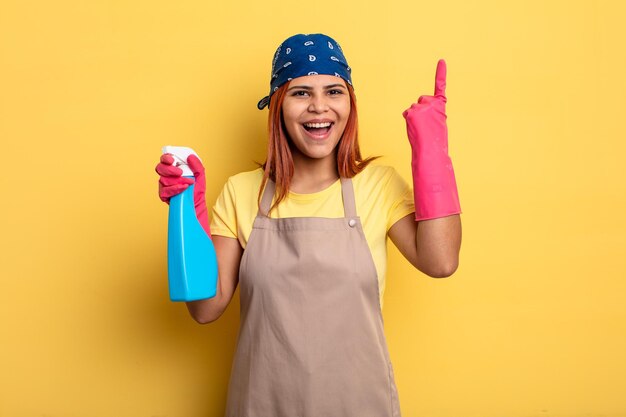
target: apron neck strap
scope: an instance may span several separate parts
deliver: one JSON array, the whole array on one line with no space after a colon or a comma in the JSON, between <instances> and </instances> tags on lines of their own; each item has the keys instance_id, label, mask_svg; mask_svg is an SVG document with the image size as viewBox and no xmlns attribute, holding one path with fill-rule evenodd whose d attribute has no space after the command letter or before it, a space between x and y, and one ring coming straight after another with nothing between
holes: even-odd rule
<instances>
[{"instance_id":1,"label":"apron neck strap","mask_svg":"<svg viewBox=\"0 0 626 417\"><path fill-rule=\"evenodd\" d=\"M269 217L269 211L275 192L275 182L268 178L263 194L259 209L259 215L266 217Z\"/></svg>"},{"instance_id":2,"label":"apron neck strap","mask_svg":"<svg viewBox=\"0 0 626 417\"><path fill-rule=\"evenodd\" d=\"M344 213L345 217L357 217L354 193L352 181L350 178L341 178L342 194L344 209ZM268 179L264 190L259 209L259 215L266 217L269 217L268 213L275 194L275 183L270 179Z\"/></svg>"},{"instance_id":3,"label":"apron neck strap","mask_svg":"<svg viewBox=\"0 0 626 417\"><path fill-rule=\"evenodd\" d=\"M345 217L351 218L357 216L356 210L355 199L352 181L350 178L341 178L342 192L343 201Z\"/></svg>"}]
</instances>

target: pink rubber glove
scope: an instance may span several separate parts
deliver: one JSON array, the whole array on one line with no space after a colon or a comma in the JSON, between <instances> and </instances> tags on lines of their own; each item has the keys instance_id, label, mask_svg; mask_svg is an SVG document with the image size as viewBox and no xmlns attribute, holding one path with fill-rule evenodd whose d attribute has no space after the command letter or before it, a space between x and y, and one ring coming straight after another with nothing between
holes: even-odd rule
<instances>
[{"instance_id":1,"label":"pink rubber glove","mask_svg":"<svg viewBox=\"0 0 626 417\"><path fill-rule=\"evenodd\" d=\"M194 175L195 180L187 177L183 177L181 169L172 165L175 159L169 154L162 154L160 162L155 169L159 176L159 198L168 204L171 197L181 193L195 182L194 191L194 203L196 215L199 222L209 237L211 238L207 207L205 200L205 193L206 185L205 170L199 159L194 155L190 155L187 160L187 163Z\"/></svg>"},{"instance_id":2,"label":"pink rubber glove","mask_svg":"<svg viewBox=\"0 0 626 417\"><path fill-rule=\"evenodd\" d=\"M434 96L422 96L403 113L407 126L407 132L412 151L412 167L415 207L415 217L416 221L432 219L461 213L457 188L452 163L448 153L448 134L446 122L445 105L447 100L445 95L446 79L446 63L442 58L437 64Z\"/></svg>"}]
</instances>

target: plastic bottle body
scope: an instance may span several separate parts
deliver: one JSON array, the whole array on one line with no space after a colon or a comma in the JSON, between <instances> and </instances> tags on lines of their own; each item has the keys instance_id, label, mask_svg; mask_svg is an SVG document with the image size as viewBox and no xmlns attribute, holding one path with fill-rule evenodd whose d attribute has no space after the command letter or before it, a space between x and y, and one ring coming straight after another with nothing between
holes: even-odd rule
<instances>
[{"instance_id":1,"label":"plastic bottle body","mask_svg":"<svg viewBox=\"0 0 626 417\"><path fill-rule=\"evenodd\" d=\"M168 275L170 299L174 301L191 301L215 297L217 281L218 274L215 250L212 242L198 221L195 211L193 193L194 185L192 184L186 190L170 199L168 226Z\"/></svg>"}]
</instances>

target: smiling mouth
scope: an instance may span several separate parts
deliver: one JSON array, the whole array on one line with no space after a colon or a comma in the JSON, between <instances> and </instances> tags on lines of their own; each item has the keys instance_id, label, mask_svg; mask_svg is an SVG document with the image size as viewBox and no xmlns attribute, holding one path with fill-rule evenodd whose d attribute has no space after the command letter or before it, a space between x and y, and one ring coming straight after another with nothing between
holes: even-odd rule
<instances>
[{"instance_id":1,"label":"smiling mouth","mask_svg":"<svg viewBox=\"0 0 626 417\"><path fill-rule=\"evenodd\" d=\"M326 122L322 123L304 123L303 126L305 130L315 136L324 136L329 132L332 127L334 123L330 122Z\"/></svg>"}]
</instances>

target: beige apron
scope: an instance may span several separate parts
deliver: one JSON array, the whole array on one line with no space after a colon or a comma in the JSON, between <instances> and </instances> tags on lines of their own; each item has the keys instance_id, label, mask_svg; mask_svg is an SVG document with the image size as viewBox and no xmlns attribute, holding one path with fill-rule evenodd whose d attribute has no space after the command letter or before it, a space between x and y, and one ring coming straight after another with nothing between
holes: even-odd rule
<instances>
[{"instance_id":1,"label":"beige apron","mask_svg":"<svg viewBox=\"0 0 626 417\"><path fill-rule=\"evenodd\" d=\"M259 211L241 261L239 277L240 291L240 327L229 387L225 417L400 417L400 411L397 391L383 329L376 269L356 209L351 179L341 179L345 218L306 217L273 219L267 216L275 191L275 183L269 181L264 191Z\"/></svg>"}]
</instances>

